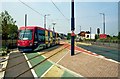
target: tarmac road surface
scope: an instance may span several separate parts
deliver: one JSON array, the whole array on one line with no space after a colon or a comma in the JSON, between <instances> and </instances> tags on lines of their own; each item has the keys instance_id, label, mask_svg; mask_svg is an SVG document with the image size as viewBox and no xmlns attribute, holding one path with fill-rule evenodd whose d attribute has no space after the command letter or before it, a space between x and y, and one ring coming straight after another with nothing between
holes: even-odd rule
<instances>
[{"instance_id":1,"label":"tarmac road surface","mask_svg":"<svg viewBox=\"0 0 120 79\"><path fill-rule=\"evenodd\" d=\"M112 59L116 61L120 62L120 60L118 56L119 56L118 53L119 55L118 51L119 53L120 51L119 49L115 49L101 46L91 45L84 45L78 44L76 45L87 50L95 53L103 56L107 58Z\"/></svg>"},{"instance_id":2,"label":"tarmac road surface","mask_svg":"<svg viewBox=\"0 0 120 79\"><path fill-rule=\"evenodd\" d=\"M7 78L11 78L15 77L26 70L30 68L29 67L27 63L28 62L25 62L12 68L6 70L4 78L6 79ZM23 54L21 53L11 53L9 58L12 60L8 60L8 63L7 68L8 68L20 62L25 60L25 58ZM29 71L24 74L19 77L25 77L26 79L26 77L30 79L34 79L33 75L32 75L31 71ZM20 56L18 55L22 55L22 56L12 59L11 58L16 56Z\"/></svg>"}]
</instances>

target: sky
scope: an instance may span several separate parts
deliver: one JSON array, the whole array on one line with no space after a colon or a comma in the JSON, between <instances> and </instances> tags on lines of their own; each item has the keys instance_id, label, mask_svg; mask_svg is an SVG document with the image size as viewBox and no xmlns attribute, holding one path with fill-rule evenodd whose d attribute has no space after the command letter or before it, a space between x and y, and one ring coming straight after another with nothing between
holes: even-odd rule
<instances>
[{"instance_id":1,"label":"sky","mask_svg":"<svg viewBox=\"0 0 120 79\"><path fill-rule=\"evenodd\" d=\"M50 15L46 17L47 23L47 28L48 28L52 29L53 27L52 23L56 23L55 27L55 31L59 32L60 33L65 33L71 32L71 22L70 24L71 16L71 4L70 0L50 0L29 0L23 1L25 0L21 0L22 1L21 3L20 0L3 0L0 4L0 12L4 11L6 10L17 22L15 23L19 26L17 27L24 26L24 17L26 13L27 15L27 25L31 26L35 26L44 27L44 15L49 14L51 14ZM113 35L117 35L118 33L118 1L120 0L109 0L109 3L108 0L75 0L75 32L77 35L80 31L80 25L81 27L81 31L89 31L91 26L92 30L92 33L95 34L96 34L96 29L99 28L100 28L100 33L103 33L102 17L103 16L98 13L103 13L105 14L106 30L106 34ZM57 9L52 2L53 1L55 4L59 9L62 13L62 15ZM22 2L26 4L31 7L33 8L31 9L29 7L25 6ZM31 10L33 9L35 10L35 11ZM38 12L35 12L36 10Z\"/></svg>"}]
</instances>

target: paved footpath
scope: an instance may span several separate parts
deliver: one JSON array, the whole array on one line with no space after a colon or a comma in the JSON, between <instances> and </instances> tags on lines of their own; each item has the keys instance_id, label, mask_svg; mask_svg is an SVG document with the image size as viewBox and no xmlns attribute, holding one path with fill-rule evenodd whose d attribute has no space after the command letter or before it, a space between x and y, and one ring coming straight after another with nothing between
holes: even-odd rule
<instances>
[{"instance_id":1,"label":"paved footpath","mask_svg":"<svg viewBox=\"0 0 120 79\"><path fill-rule=\"evenodd\" d=\"M40 64L21 76L24 77L29 77L33 78L34 77L41 78L55 77L62 78L62 79L66 77L71 77L71 78L75 77L79 77L80 79L84 78L97 77L113 77L117 78L119 74L118 73L118 66L120 66L120 63L108 60L105 58L99 55L86 50L82 48L76 46L75 49L75 54L74 56L70 56L70 46L68 43L63 42L60 44L64 44L61 46L56 46L52 48L47 49L44 51L37 52L26 54L18 59L16 60L12 60L7 63L9 63L7 67L8 67L16 63L26 59L26 60L31 58L35 56L39 56L37 57L36 58L29 60L30 61L24 63L17 67L12 70L10 69L8 69L5 75L5 77L12 77L14 73L14 76L18 75L19 73L23 72L29 68L31 68L32 67L46 58L57 52L54 52L59 50L58 49L62 48L63 47L67 47L65 46L69 45L69 47L66 49L57 54L48 60ZM41 55L40 54L45 52L48 51L46 54L40 56L37 55ZM15 54L11 54L11 56L15 56L20 54L13 53ZM55 51L53 52L48 50L52 49Z\"/></svg>"}]
</instances>

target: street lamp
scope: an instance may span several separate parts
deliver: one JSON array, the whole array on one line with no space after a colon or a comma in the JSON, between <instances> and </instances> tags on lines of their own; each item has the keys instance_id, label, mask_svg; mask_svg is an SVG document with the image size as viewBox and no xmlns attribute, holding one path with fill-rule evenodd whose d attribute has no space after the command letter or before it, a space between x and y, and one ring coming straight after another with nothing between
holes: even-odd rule
<instances>
[{"instance_id":1,"label":"street lamp","mask_svg":"<svg viewBox=\"0 0 120 79\"><path fill-rule=\"evenodd\" d=\"M91 30L92 30L90 26L90 40L91 38Z\"/></svg>"},{"instance_id":2,"label":"street lamp","mask_svg":"<svg viewBox=\"0 0 120 79\"><path fill-rule=\"evenodd\" d=\"M80 27L80 33L81 31L81 25Z\"/></svg>"},{"instance_id":3,"label":"street lamp","mask_svg":"<svg viewBox=\"0 0 120 79\"><path fill-rule=\"evenodd\" d=\"M104 13L100 13L102 16L103 14L103 34L105 34L105 14Z\"/></svg>"},{"instance_id":4,"label":"street lamp","mask_svg":"<svg viewBox=\"0 0 120 79\"><path fill-rule=\"evenodd\" d=\"M50 14L46 14L48 15L44 15L44 27L46 30L46 16L50 16Z\"/></svg>"},{"instance_id":5,"label":"street lamp","mask_svg":"<svg viewBox=\"0 0 120 79\"><path fill-rule=\"evenodd\" d=\"M56 24L56 22L51 23L53 24L53 30L55 33L55 28L54 28Z\"/></svg>"}]
</instances>

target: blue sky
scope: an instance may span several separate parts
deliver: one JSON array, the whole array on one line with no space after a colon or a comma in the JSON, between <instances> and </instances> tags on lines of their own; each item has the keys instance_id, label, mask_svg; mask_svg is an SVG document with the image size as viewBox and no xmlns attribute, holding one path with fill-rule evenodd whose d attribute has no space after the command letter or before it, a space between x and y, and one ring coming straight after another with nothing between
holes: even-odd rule
<instances>
[{"instance_id":1,"label":"blue sky","mask_svg":"<svg viewBox=\"0 0 120 79\"><path fill-rule=\"evenodd\" d=\"M108 3L107 0L96 0L96 3L94 0L88 1L89 0L84 0L84 2L81 2L77 0L75 0L75 33L79 33L80 27L81 25L81 30L88 31L89 31L90 26L92 29L92 33L96 33L96 29L99 27L101 31L102 34L103 32L102 19L102 15L98 14L101 13L105 13L106 17L106 33L112 35L117 35L118 31L118 0L110 0ZM55 29L57 32L64 33L71 32L70 29L70 21L66 20L61 14L55 7L52 3L51 0L47 0L43 2L40 0L32 0L28 2L26 1L25 3L34 9L40 13L41 14L35 13L37 12L35 12L23 4L18 0L11 0L12 2L6 0L2 2L2 7L0 11L0 12L6 10L7 10L12 17L18 22L16 23L19 27L24 25L24 15L27 14L28 16L28 25L36 25L41 27L45 27L42 25L44 24L43 19L44 19L43 16L39 15L42 14L42 15L49 14L51 15L49 16L47 16L47 28L49 27L52 29L53 26L52 25L53 22L56 22ZM62 0L58 1L53 0L53 1L65 16L66 17L69 19L71 18L71 7L70 0L69 1L67 0L63 2ZM25 1L23 0L22 0L23 2Z\"/></svg>"}]
</instances>

